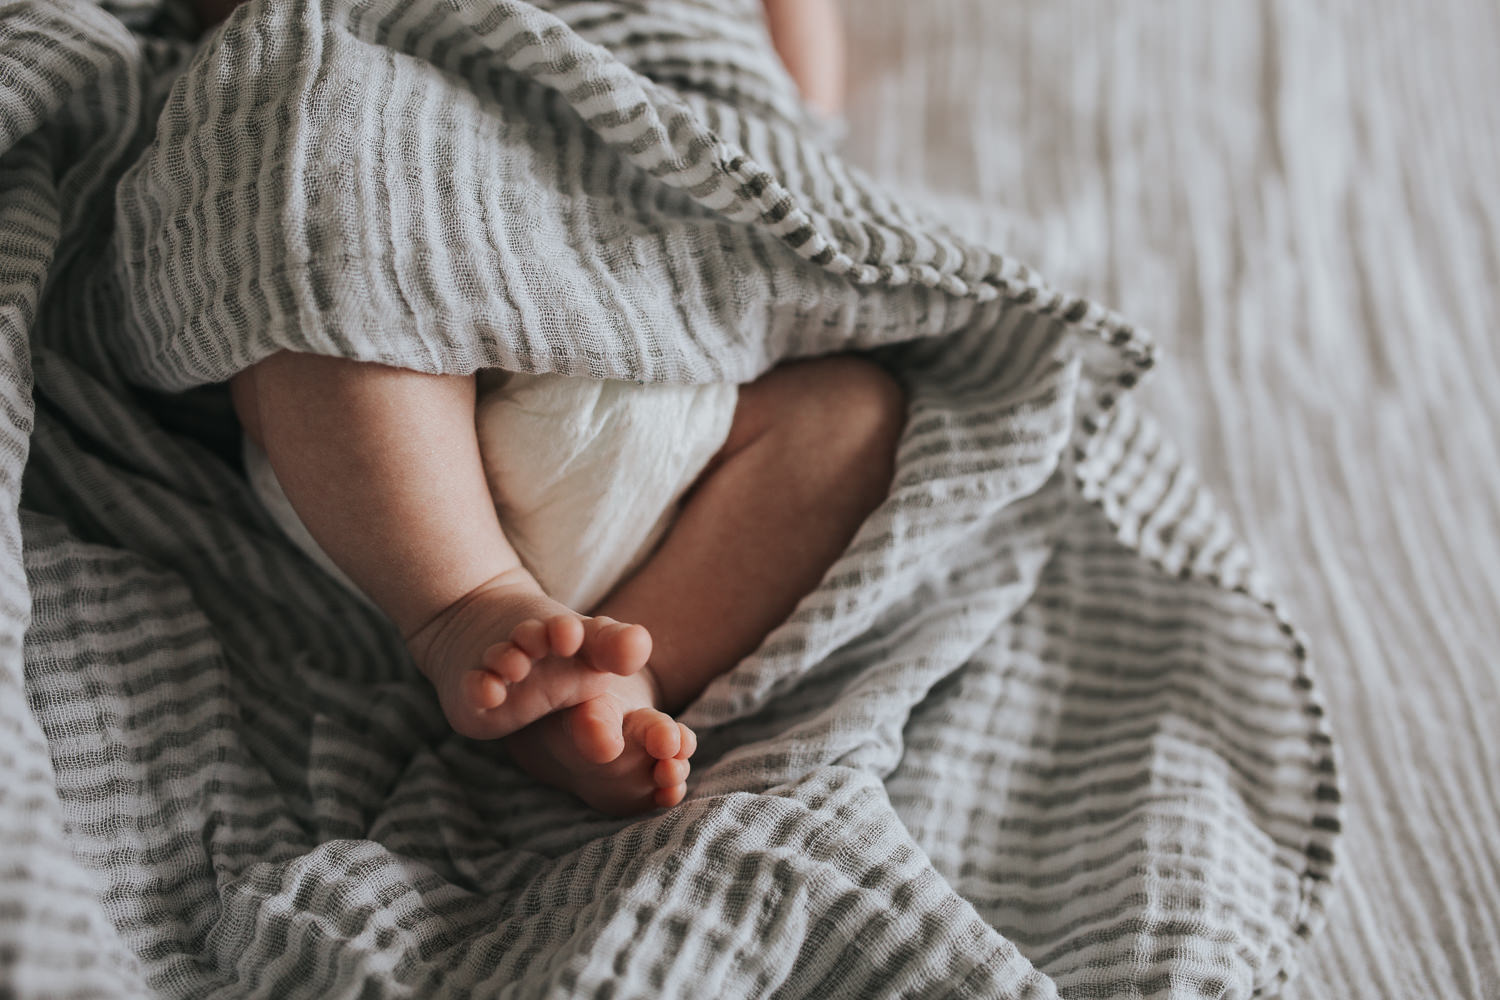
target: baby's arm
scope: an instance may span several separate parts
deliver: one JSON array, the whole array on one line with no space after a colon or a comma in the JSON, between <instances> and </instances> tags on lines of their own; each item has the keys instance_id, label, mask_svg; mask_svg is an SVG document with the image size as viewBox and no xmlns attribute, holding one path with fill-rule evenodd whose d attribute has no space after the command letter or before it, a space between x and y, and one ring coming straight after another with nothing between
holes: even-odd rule
<instances>
[{"instance_id":1,"label":"baby's arm","mask_svg":"<svg viewBox=\"0 0 1500 1000\"><path fill-rule=\"evenodd\" d=\"M844 54L842 29L836 0L763 0L772 41L781 59L801 91L805 101L816 110L830 116L842 114L844 97Z\"/></svg>"}]
</instances>

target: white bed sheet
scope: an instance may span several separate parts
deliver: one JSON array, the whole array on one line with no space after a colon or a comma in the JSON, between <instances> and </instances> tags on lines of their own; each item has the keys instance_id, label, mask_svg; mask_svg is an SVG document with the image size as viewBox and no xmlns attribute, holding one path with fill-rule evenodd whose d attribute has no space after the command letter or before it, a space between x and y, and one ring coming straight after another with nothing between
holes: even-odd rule
<instances>
[{"instance_id":1,"label":"white bed sheet","mask_svg":"<svg viewBox=\"0 0 1500 1000\"><path fill-rule=\"evenodd\" d=\"M1500 388L1500 5L1486 0L1338 2L1323 0L1120 0L848 0L851 65L850 152L880 175L923 187L957 227L992 240L1039 267L1055 284L1102 300L1154 331L1166 355L1145 396L1229 508L1311 641L1347 777L1338 897L1287 996L1307 998L1497 998L1500 986Z\"/></svg>"}]
</instances>

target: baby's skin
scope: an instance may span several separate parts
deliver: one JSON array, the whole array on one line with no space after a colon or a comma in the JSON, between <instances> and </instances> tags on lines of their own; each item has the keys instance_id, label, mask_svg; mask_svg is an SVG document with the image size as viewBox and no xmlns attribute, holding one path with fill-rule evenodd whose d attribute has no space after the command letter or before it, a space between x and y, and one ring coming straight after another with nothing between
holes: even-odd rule
<instances>
[{"instance_id":1,"label":"baby's skin","mask_svg":"<svg viewBox=\"0 0 1500 1000\"><path fill-rule=\"evenodd\" d=\"M589 615L563 605L545 594L506 540L486 484L475 429L475 378L439 376L340 359L282 352L241 372L231 384L235 407L248 436L263 449L294 510L325 554L400 628L418 669L430 680L453 730L476 739L501 739L519 766L603 811L622 815L681 803L697 741L692 730L672 718L718 676L747 656L820 580L888 491L906 408L897 381L871 362L843 355L784 365L741 388L728 440L702 472L658 550ZM834 0L765 0L768 27L777 50L809 102L825 113L838 113L842 83L842 53ZM229 16L239 0L193 0L204 28Z\"/></svg>"},{"instance_id":2,"label":"baby's skin","mask_svg":"<svg viewBox=\"0 0 1500 1000\"><path fill-rule=\"evenodd\" d=\"M408 640L408 647L433 683L448 720L460 734L478 739L508 737L507 748L515 759L543 781L568 788L593 807L609 813L631 813L649 805L669 808L682 800L696 736L659 709L662 694L650 664L651 638L646 628L605 617L581 615L548 597L529 573L519 567L499 575L442 612L433 622Z\"/></svg>"},{"instance_id":3,"label":"baby's skin","mask_svg":"<svg viewBox=\"0 0 1500 1000\"><path fill-rule=\"evenodd\" d=\"M663 541L641 569L617 586L593 616L580 613L550 598L518 561L444 608L407 640L414 659L432 682L454 730L475 738L502 738L515 761L541 779L570 790L598 810L619 814L681 802L697 736L671 717L713 680L749 654L817 583L888 490L905 413L904 395L891 377L866 360L833 357L787 365L741 388L728 439L697 481Z\"/></svg>"}]
</instances>

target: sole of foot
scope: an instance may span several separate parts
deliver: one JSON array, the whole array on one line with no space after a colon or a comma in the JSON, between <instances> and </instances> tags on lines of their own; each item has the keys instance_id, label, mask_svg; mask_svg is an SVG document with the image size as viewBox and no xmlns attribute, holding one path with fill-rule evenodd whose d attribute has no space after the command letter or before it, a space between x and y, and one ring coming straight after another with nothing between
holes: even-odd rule
<instances>
[{"instance_id":1,"label":"sole of foot","mask_svg":"<svg viewBox=\"0 0 1500 1000\"><path fill-rule=\"evenodd\" d=\"M651 706L641 704L640 685L617 682L610 691L544 718L506 739L506 747L518 764L542 781L570 791L595 809L614 815L626 815L678 805L686 795L686 780L697 741L692 730Z\"/></svg>"},{"instance_id":2,"label":"sole of foot","mask_svg":"<svg viewBox=\"0 0 1500 1000\"><path fill-rule=\"evenodd\" d=\"M604 693L609 679L634 675L646 665L653 645L646 628L604 617L585 617L546 596L527 573L518 580L488 583L456 602L407 641L418 667L433 683L450 724L461 734L476 739L500 739L560 710L579 704Z\"/></svg>"}]
</instances>

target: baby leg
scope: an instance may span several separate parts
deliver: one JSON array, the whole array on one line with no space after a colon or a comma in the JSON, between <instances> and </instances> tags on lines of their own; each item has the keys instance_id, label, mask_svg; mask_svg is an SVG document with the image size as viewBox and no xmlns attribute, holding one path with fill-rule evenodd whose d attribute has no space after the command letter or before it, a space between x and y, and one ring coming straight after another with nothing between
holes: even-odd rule
<instances>
[{"instance_id":1,"label":"baby leg","mask_svg":"<svg viewBox=\"0 0 1500 1000\"><path fill-rule=\"evenodd\" d=\"M652 558L602 602L601 613L644 624L654 637L650 669L630 678L611 678L610 685L622 690L649 681L658 686L651 705L672 713L681 709L713 679L747 656L819 581L888 492L893 474L895 450L905 421L905 397L894 379L869 361L843 356L787 365L742 388L728 440L695 485L675 523ZM592 704L549 715L506 740L514 757L534 774L567 786L598 807L618 811L613 798L625 793L608 768L591 766L570 749L570 733L591 724ZM677 773L672 759L658 757L659 787L653 794L656 805L674 805L686 789L665 785ZM569 774L566 783L554 777L560 769Z\"/></svg>"},{"instance_id":2,"label":"baby leg","mask_svg":"<svg viewBox=\"0 0 1500 1000\"><path fill-rule=\"evenodd\" d=\"M859 526L889 493L896 449L905 421L905 396L894 378L871 362L852 356L837 356L785 365L742 388L728 440L695 486L674 525L652 558L602 602L601 613L646 625L653 637L652 667L666 711L678 711L714 678L751 653L817 584L852 539Z\"/></svg>"},{"instance_id":3,"label":"baby leg","mask_svg":"<svg viewBox=\"0 0 1500 1000\"><path fill-rule=\"evenodd\" d=\"M263 447L292 506L323 550L399 627L421 671L434 683L448 719L460 733L478 738L502 737L557 709L586 701L604 691L606 678L639 672L650 652L650 637L642 627L582 616L547 597L525 569L502 533L483 473L475 434L473 378L428 375L396 368L304 354L281 353L239 375L231 389L247 433Z\"/></svg>"}]
</instances>

